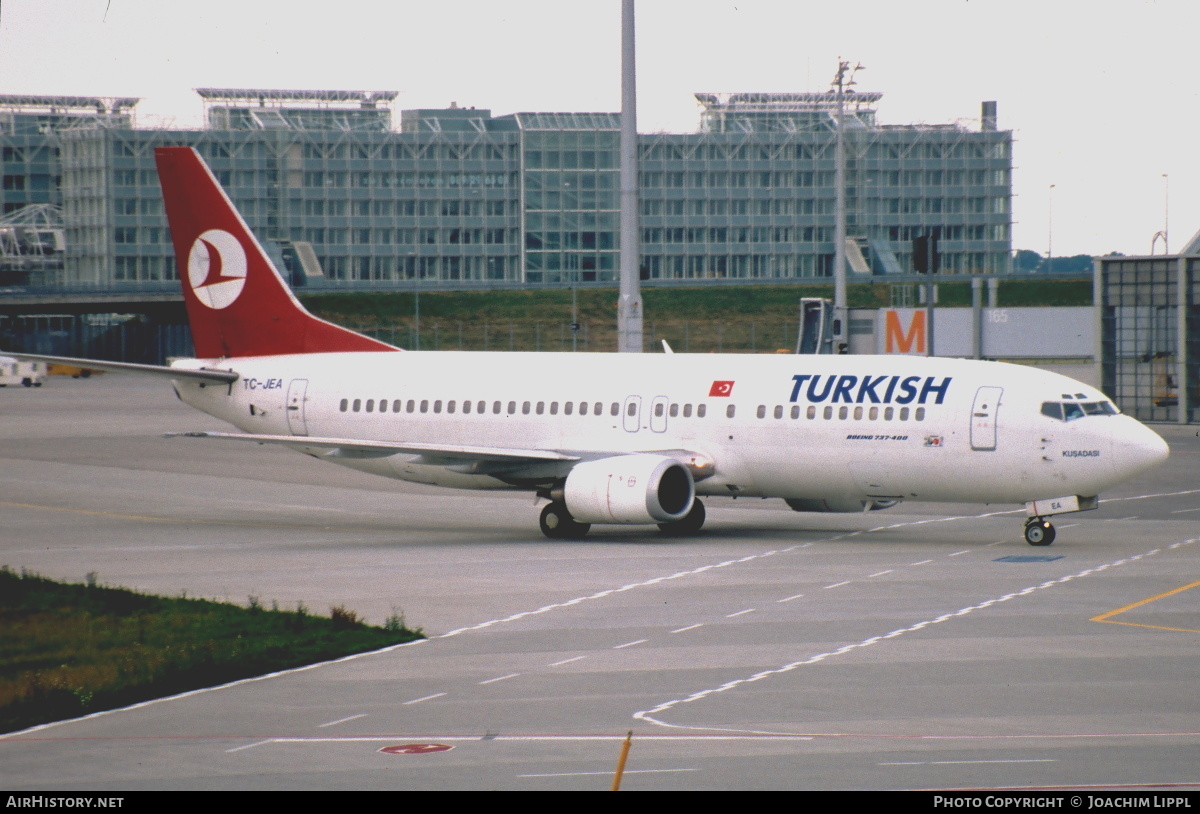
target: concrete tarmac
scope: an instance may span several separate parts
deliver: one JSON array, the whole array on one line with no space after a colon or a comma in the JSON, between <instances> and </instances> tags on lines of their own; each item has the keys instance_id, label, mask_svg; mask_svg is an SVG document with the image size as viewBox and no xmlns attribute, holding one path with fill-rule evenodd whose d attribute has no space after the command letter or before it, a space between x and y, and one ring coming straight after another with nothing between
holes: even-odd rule
<instances>
[{"instance_id":1,"label":"concrete tarmac","mask_svg":"<svg viewBox=\"0 0 1200 814\"><path fill-rule=\"evenodd\" d=\"M101 583L166 594L305 606L317 613L342 604L377 623L398 612L430 638L418 643L0 737L0 785L9 790L264 789L608 789L626 731L634 732L623 789L747 789L1194 788L1200 784L1200 478L1197 428L1156 426L1173 448L1168 464L1104 496L1099 511L1057 517L1058 541L1046 549L1024 544L1020 507L913 504L861 515L796 514L777 501L708 501L709 525L694 539L661 538L650 529L598 527L582 542L543 539L531 496L438 490L363 475L273 447L160 437L161 432L228 427L179 403L166 383L112 374L83 381L54 377L42 389L0 389L0 564L76 582L95 571Z\"/></svg>"}]
</instances>

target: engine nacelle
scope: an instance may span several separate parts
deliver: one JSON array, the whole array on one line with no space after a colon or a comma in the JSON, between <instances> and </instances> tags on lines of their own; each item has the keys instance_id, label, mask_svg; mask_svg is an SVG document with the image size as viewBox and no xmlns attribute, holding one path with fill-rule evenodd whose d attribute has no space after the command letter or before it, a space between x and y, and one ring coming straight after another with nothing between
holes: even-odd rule
<instances>
[{"instance_id":1,"label":"engine nacelle","mask_svg":"<svg viewBox=\"0 0 1200 814\"><path fill-rule=\"evenodd\" d=\"M842 497L831 499L785 499L786 504L794 511L799 512L830 513L853 513L890 508L901 501L893 499L864 499L853 497Z\"/></svg>"},{"instance_id":2,"label":"engine nacelle","mask_svg":"<svg viewBox=\"0 0 1200 814\"><path fill-rule=\"evenodd\" d=\"M673 458L651 454L631 454L578 464L569 472L563 491L563 498L572 518L581 523L640 524L672 522L681 519L691 510L695 496L694 481L689 470Z\"/></svg>"}]
</instances>

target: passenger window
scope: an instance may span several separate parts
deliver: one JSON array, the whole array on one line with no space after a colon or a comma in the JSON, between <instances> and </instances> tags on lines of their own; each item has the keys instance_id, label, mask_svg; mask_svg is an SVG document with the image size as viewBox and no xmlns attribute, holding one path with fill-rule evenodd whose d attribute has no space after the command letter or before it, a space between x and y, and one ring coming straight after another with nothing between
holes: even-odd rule
<instances>
[{"instance_id":1,"label":"passenger window","mask_svg":"<svg viewBox=\"0 0 1200 814\"><path fill-rule=\"evenodd\" d=\"M780 405L776 405L773 414L775 419L781 419L783 416L783 407Z\"/></svg>"},{"instance_id":2,"label":"passenger window","mask_svg":"<svg viewBox=\"0 0 1200 814\"><path fill-rule=\"evenodd\" d=\"M406 412L411 413L415 412L415 401L410 399L406 404Z\"/></svg>"},{"instance_id":3,"label":"passenger window","mask_svg":"<svg viewBox=\"0 0 1200 814\"><path fill-rule=\"evenodd\" d=\"M800 409L798 405L792 405L790 413L790 417L794 420L799 419L800 415Z\"/></svg>"},{"instance_id":4,"label":"passenger window","mask_svg":"<svg viewBox=\"0 0 1200 814\"><path fill-rule=\"evenodd\" d=\"M557 415L558 411L559 405L557 401L553 401L550 405L550 415ZM566 414L570 414L570 402L566 402Z\"/></svg>"},{"instance_id":5,"label":"passenger window","mask_svg":"<svg viewBox=\"0 0 1200 814\"><path fill-rule=\"evenodd\" d=\"M361 399L354 399L353 403L352 408L354 412L359 412L361 407Z\"/></svg>"},{"instance_id":6,"label":"passenger window","mask_svg":"<svg viewBox=\"0 0 1200 814\"><path fill-rule=\"evenodd\" d=\"M509 415L514 415L516 412L516 402L511 400L508 404L508 409L507 411Z\"/></svg>"},{"instance_id":7,"label":"passenger window","mask_svg":"<svg viewBox=\"0 0 1200 814\"><path fill-rule=\"evenodd\" d=\"M636 415L637 407L636 402L631 402L627 405L626 414L627 416L632 417Z\"/></svg>"},{"instance_id":8,"label":"passenger window","mask_svg":"<svg viewBox=\"0 0 1200 814\"><path fill-rule=\"evenodd\" d=\"M347 399L343 398L340 402L339 408L341 412L347 412L349 403Z\"/></svg>"},{"instance_id":9,"label":"passenger window","mask_svg":"<svg viewBox=\"0 0 1200 814\"><path fill-rule=\"evenodd\" d=\"M825 406L823 412L823 417L826 421L832 419L833 415L833 410L832 406Z\"/></svg>"},{"instance_id":10,"label":"passenger window","mask_svg":"<svg viewBox=\"0 0 1200 814\"><path fill-rule=\"evenodd\" d=\"M759 405L756 412L758 418L761 419L765 417L766 411L765 405Z\"/></svg>"},{"instance_id":11,"label":"passenger window","mask_svg":"<svg viewBox=\"0 0 1200 814\"><path fill-rule=\"evenodd\" d=\"M879 408L874 406L869 409L868 419L874 421L878 419L879 415Z\"/></svg>"},{"instance_id":12,"label":"passenger window","mask_svg":"<svg viewBox=\"0 0 1200 814\"><path fill-rule=\"evenodd\" d=\"M464 400L463 407L463 414L470 414L472 409L472 403L468 400Z\"/></svg>"},{"instance_id":13,"label":"passenger window","mask_svg":"<svg viewBox=\"0 0 1200 814\"><path fill-rule=\"evenodd\" d=\"M734 418L736 412L736 408L734 404L728 404L726 411L726 416L731 419Z\"/></svg>"},{"instance_id":14,"label":"passenger window","mask_svg":"<svg viewBox=\"0 0 1200 814\"><path fill-rule=\"evenodd\" d=\"M453 414L456 410L456 400L450 400L447 404L447 413Z\"/></svg>"},{"instance_id":15,"label":"passenger window","mask_svg":"<svg viewBox=\"0 0 1200 814\"><path fill-rule=\"evenodd\" d=\"M619 415L620 409L618 402L613 402L610 409L610 413L613 417Z\"/></svg>"},{"instance_id":16,"label":"passenger window","mask_svg":"<svg viewBox=\"0 0 1200 814\"><path fill-rule=\"evenodd\" d=\"M692 414L692 406L690 403L684 405L683 412L683 418L690 418Z\"/></svg>"},{"instance_id":17,"label":"passenger window","mask_svg":"<svg viewBox=\"0 0 1200 814\"><path fill-rule=\"evenodd\" d=\"M434 400L434 413L441 413L442 407L442 400Z\"/></svg>"},{"instance_id":18,"label":"passenger window","mask_svg":"<svg viewBox=\"0 0 1200 814\"><path fill-rule=\"evenodd\" d=\"M660 402L654 404L654 417L659 418L663 417L664 413L664 405Z\"/></svg>"},{"instance_id":19,"label":"passenger window","mask_svg":"<svg viewBox=\"0 0 1200 814\"><path fill-rule=\"evenodd\" d=\"M839 408L838 415L839 420L844 420L848 417L849 409L846 405Z\"/></svg>"},{"instance_id":20,"label":"passenger window","mask_svg":"<svg viewBox=\"0 0 1200 814\"><path fill-rule=\"evenodd\" d=\"M374 411L374 399L367 399L366 404L365 411L369 413Z\"/></svg>"},{"instance_id":21,"label":"passenger window","mask_svg":"<svg viewBox=\"0 0 1200 814\"><path fill-rule=\"evenodd\" d=\"M500 401L494 401L492 410L493 414L501 414L502 405Z\"/></svg>"},{"instance_id":22,"label":"passenger window","mask_svg":"<svg viewBox=\"0 0 1200 814\"><path fill-rule=\"evenodd\" d=\"M482 414L485 412L486 402L482 400L478 400L476 407L476 413ZM499 401L496 404L496 412L499 412Z\"/></svg>"},{"instance_id":23,"label":"passenger window","mask_svg":"<svg viewBox=\"0 0 1200 814\"><path fill-rule=\"evenodd\" d=\"M545 408L545 402L539 401L536 405L536 414L540 415L544 414Z\"/></svg>"},{"instance_id":24,"label":"passenger window","mask_svg":"<svg viewBox=\"0 0 1200 814\"><path fill-rule=\"evenodd\" d=\"M672 418L678 417L679 411L679 406L677 403L673 403L670 405L669 416Z\"/></svg>"},{"instance_id":25,"label":"passenger window","mask_svg":"<svg viewBox=\"0 0 1200 814\"><path fill-rule=\"evenodd\" d=\"M602 415L603 411L603 407L602 402L594 402L593 409L593 414L598 416Z\"/></svg>"},{"instance_id":26,"label":"passenger window","mask_svg":"<svg viewBox=\"0 0 1200 814\"><path fill-rule=\"evenodd\" d=\"M910 408L906 407L901 407L899 414L899 420L903 421L907 421L909 418Z\"/></svg>"},{"instance_id":27,"label":"passenger window","mask_svg":"<svg viewBox=\"0 0 1200 814\"><path fill-rule=\"evenodd\" d=\"M884 420L889 421L893 420L894 414L894 408L889 406L885 408L884 413Z\"/></svg>"},{"instance_id":28,"label":"passenger window","mask_svg":"<svg viewBox=\"0 0 1200 814\"><path fill-rule=\"evenodd\" d=\"M531 408L531 402L525 401L522 405L522 415L529 415Z\"/></svg>"},{"instance_id":29,"label":"passenger window","mask_svg":"<svg viewBox=\"0 0 1200 814\"><path fill-rule=\"evenodd\" d=\"M427 413L429 408L429 400L422 400L420 403L420 413Z\"/></svg>"},{"instance_id":30,"label":"passenger window","mask_svg":"<svg viewBox=\"0 0 1200 814\"><path fill-rule=\"evenodd\" d=\"M699 404L696 408L696 417L703 419L706 415L706 404Z\"/></svg>"},{"instance_id":31,"label":"passenger window","mask_svg":"<svg viewBox=\"0 0 1200 814\"><path fill-rule=\"evenodd\" d=\"M860 406L856 406L854 409L854 421L862 420L863 416L863 408Z\"/></svg>"},{"instance_id":32,"label":"passenger window","mask_svg":"<svg viewBox=\"0 0 1200 814\"><path fill-rule=\"evenodd\" d=\"M918 407L915 411L915 421L923 421L925 418L925 413L926 411L924 407Z\"/></svg>"},{"instance_id":33,"label":"passenger window","mask_svg":"<svg viewBox=\"0 0 1200 814\"><path fill-rule=\"evenodd\" d=\"M401 413L402 403L400 399L394 399L392 407L392 411L395 413Z\"/></svg>"},{"instance_id":34,"label":"passenger window","mask_svg":"<svg viewBox=\"0 0 1200 814\"><path fill-rule=\"evenodd\" d=\"M806 414L808 419L812 420L816 418L817 410L815 406L811 405L807 409Z\"/></svg>"}]
</instances>

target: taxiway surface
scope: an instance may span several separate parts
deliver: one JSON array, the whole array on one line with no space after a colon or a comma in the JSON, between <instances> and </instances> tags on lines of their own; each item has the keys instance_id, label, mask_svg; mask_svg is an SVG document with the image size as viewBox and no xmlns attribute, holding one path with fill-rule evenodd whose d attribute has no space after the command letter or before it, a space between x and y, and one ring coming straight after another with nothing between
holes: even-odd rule
<instances>
[{"instance_id":1,"label":"taxiway surface","mask_svg":"<svg viewBox=\"0 0 1200 814\"><path fill-rule=\"evenodd\" d=\"M777 501L710 501L706 532L693 539L665 539L646 529L598 528L583 542L545 540L530 496L444 491L373 478L277 448L158 437L165 431L228 428L182 405L164 383L110 374L89 380L52 379L43 389L0 389L0 564L77 582L96 571L101 582L158 593L353 609L377 624L396 611L430 637L420 643L0 737L0 784L9 789L607 789L626 730L635 732L623 789L1154 787L1200 784L1200 482L1197 428L1157 426L1173 449L1168 464L1103 497L1099 511L1057 518L1058 542L1037 550L1020 540L1022 513L1014 507L907 505L864 515L796 515ZM449 748L380 749L432 743Z\"/></svg>"}]
</instances>

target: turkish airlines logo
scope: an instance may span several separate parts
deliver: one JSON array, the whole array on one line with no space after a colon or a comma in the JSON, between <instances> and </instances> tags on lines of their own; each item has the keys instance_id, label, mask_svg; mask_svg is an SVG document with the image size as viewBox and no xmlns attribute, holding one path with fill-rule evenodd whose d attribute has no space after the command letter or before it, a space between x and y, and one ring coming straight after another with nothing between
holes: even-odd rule
<instances>
[{"instance_id":1,"label":"turkish airlines logo","mask_svg":"<svg viewBox=\"0 0 1200 814\"><path fill-rule=\"evenodd\" d=\"M245 284L247 272L247 260L245 252L238 240L230 233L222 230L212 229L201 234L192 245L188 260L188 274L191 288L201 303L213 309L223 309L231 305L239 296Z\"/></svg>"},{"instance_id":2,"label":"turkish airlines logo","mask_svg":"<svg viewBox=\"0 0 1200 814\"><path fill-rule=\"evenodd\" d=\"M713 382L710 388L709 397L730 397L735 381L728 381L718 380Z\"/></svg>"}]
</instances>

